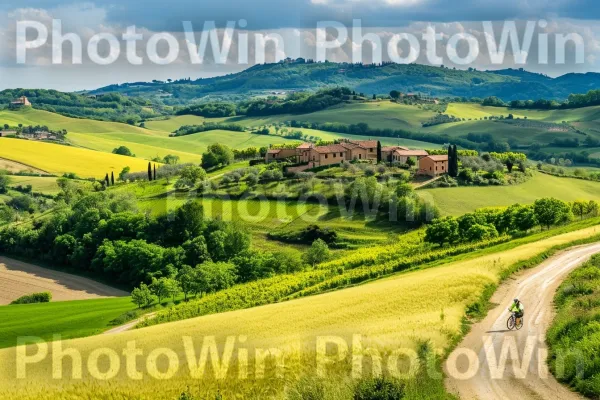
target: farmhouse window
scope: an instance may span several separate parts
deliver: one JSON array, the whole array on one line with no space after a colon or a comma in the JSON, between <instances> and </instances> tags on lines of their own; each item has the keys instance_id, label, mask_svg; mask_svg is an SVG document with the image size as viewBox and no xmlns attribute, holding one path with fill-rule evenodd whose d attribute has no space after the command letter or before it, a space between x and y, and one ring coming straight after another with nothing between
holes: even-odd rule
<instances>
[{"instance_id":1,"label":"farmhouse window","mask_svg":"<svg viewBox=\"0 0 600 400\"><path fill-rule=\"evenodd\" d=\"M359 154L359 159L362 159L362 154Z\"/></svg>"},{"instance_id":2,"label":"farmhouse window","mask_svg":"<svg viewBox=\"0 0 600 400\"><path fill-rule=\"evenodd\" d=\"M325 159L329 158L328 157L328 154L325 154Z\"/></svg>"},{"instance_id":3,"label":"farmhouse window","mask_svg":"<svg viewBox=\"0 0 600 400\"><path fill-rule=\"evenodd\" d=\"M343 153L340 153L340 157L343 157Z\"/></svg>"}]
</instances>

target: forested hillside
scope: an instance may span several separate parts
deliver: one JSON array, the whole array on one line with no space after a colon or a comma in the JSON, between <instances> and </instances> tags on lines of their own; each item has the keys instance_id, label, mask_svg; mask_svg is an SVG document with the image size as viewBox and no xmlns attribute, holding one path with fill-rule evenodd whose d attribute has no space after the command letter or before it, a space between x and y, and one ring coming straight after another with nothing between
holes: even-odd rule
<instances>
[{"instance_id":1,"label":"forested hillside","mask_svg":"<svg viewBox=\"0 0 600 400\"><path fill-rule=\"evenodd\" d=\"M481 97L496 96L505 101L542 98L556 100L563 100L573 93L582 93L600 87L600 74L593 73L581 74L569 74L556 78L520 70L478 71L473 69L462 70L413 64L408 65L394 64L372 65L327 63L314 63L301 60L290 63L257 65L239 73L212 78L195 80L182 80L167 82L156 81L149 83L139 82L120 85L113 85L99 89L93 93L117 92L148 97L156 96L171 104L180 104L186 101L210 95L236 92L236 96L254 91L277 90L312 90L327 86L343 86L368 94L387 94L392 90L399 90L405 92L422 92L436 96Z\"/></svg>"}]
</instances>

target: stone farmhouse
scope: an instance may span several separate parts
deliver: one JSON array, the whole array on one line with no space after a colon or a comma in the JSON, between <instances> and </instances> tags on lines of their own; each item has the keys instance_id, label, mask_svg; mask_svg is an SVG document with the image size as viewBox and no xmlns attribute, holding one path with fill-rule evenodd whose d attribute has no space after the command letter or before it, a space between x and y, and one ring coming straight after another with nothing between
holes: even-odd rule
<instances>
[{"instance_id":1,"label":"stone farmhouse","mask_svg":"<svg viewBox=\"0 0 600 400\"><path fill-rule=\"evenodd\" d=\"M379 143L377 140L356 141L345 139L336 144L321 146L316 146L310 143L304 143L297 147L292 149L285 148L268 150L265 161L268 163L275 161L287 159L292 159L297 163L302 163L302 170L347 162L354 160L377 161L377 150Z\"/></svg>"},{"instance_id":2,"label":"stone farmhouse","mask_svg":"<svg viewBox=\"0 0 600 400\"><path fill-rule=\"evenodd\" d=\"M31 105L31 104L27 97L23 96L11 102L10 106L13 108L28 107L32 106Z\"/></svg>"},{"instance_id":3,"label":"stone farmhouse","mask_svg":"<svg viewBox=\"0 0 600 400\"><path fill-rule=\"evenodd\" d=\"M440 175L443 175L448 173L449 160L448 155L430 155L419 160L419 168L418 175L428 175L432 177L436 177Z\"/></svg>"},{"instance_id":4,"label":"stone farmhouse","mask_svg":"<svg viewBox=\"0 0 600 400\"><path fill-rule=\"evenodd\" d=\"M311 143L304 143L295 148L268 149L265 159L266 163L286 160L290 160L300 165L288 167L286 172L298 172L319 167L353 161L366 161L377 162L377 149L380 143L376 140L357 141L355 140L345 139L337 143L324 146L316 146ZM388 146L381 148L382 161L406 164L410 158L419 166L419 174L428 175L433 177L447 173L448 169L448 155L430 155L426 150L411 150L402 146Z\"/></svg>"}]
</instances>

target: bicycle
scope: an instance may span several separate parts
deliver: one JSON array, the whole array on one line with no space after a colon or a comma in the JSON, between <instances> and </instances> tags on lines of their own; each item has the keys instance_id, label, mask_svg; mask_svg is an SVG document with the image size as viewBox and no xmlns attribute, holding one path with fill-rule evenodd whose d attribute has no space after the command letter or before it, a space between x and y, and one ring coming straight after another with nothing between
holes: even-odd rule
<instances>
[{"instance_id":1,"label":"bicycle","mask_svg":"<svg viewBox=\"0 0 600 400\"><path fill-rule=\"evenodd\" d=\"M519 323L517 326L516 319L517 321L516 313L511 311L511 315L508 319L507 324L507 328L512 331L513 329L520 330L523 326L524 322L523 321L523 317L519 318Z\"/></svg>"}]
</instances>

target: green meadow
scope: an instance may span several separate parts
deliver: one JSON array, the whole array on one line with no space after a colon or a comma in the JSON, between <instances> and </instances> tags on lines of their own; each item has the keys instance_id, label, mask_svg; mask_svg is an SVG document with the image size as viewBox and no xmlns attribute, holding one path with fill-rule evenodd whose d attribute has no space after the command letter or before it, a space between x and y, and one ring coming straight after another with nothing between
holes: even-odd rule
<instances>
[{"instance_id":1,"label":"green meadow","mask_svg":"<svg viewBox=\"0 0 600 400\"><path fill-rule=\"evenodd\" d=\"M101 333L111 327L110 322L123 314L136 308L129 297L118 298L85 300L36 304L0 306L0 348L16 346L16 338L23 336L32 336L39 337L45 340L51 340L55 334L60 334L62 339L66 339L90 336Z\"/></svg>"},{"instance_id":2,"label":"green meadow","mask_svg":"<svg viewBox=\"0 0 600 400\"><path fill-rule=\"evenodd\" d=\"M526 182L518 185L506 186L464 187L425 189L417 191L422 197L431 198L444 214L458 216L480 208L509 206L516 203L525 204L531 204L537 199L545 197L554 197L564 201L585 200L593 200L600 201L600 183L596 182L577 179L557 177L535 172L533 177Z\"/></svg>"},{"instance_id":3,"label":"green meadow","mask_svg":"<svg viewBox=\"0 0 600 400\"><path fill-rule=\"evenodd\" d=\"M57 183L57 177L46 177L24 176L11 176L11 186L14 187L21 186L25 187L31 184L33 193L38 193L55 196L61 191Z\"/></svg>"}]
</instances>

